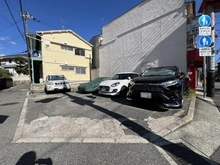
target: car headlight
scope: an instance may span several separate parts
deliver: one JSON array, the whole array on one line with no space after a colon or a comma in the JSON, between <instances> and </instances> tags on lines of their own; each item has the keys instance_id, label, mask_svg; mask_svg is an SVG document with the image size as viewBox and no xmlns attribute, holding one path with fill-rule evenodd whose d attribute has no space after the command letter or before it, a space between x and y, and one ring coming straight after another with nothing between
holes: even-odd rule
<instances>
[{"instance_id":1,"label":"car headlight","mask_svg":"<svg viewBox=\"0 0 220 165\"><path fill-rule=\"evenodd\" d=\"M121 83L119 82L115 82L117 83L113 83L111 86L111 87L115 87L119 85Z\"/></svg>"},{"instance_id":2,"label":"car headlight","mask_svg":"<svg viewBox=\"0 0 220 165\"><path fill-rule=\"evenodd\" d=\"M177 80L173 80L169 81L161 83L161 85L165 86L166 87L172 86L178 84L179 81Z\"/></svg>"},{"instance_id":3,"label":"car headlight","mask_svg":"<svg viewBox=\"0 0 220 165\"><path fill-rule=\"evenodd\" d=\"M132 81L130 81L128 85L128 87L131 87L135 85L136 84Z\"/></svg>"}]
</instances>

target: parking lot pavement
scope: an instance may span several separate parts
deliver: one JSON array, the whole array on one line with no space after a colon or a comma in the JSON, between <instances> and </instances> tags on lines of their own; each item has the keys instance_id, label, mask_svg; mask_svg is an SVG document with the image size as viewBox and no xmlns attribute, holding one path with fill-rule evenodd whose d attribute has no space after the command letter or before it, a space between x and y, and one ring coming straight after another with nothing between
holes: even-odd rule
<instances>
[{"instance_id":1,"label":"parking lot pavement","mask_svg":"<svg viewBox=\"0 0 220 165\"><path fill-rule=\"evenodd\" d=\"M163 110L151 105L136 103L131 102L122 97L107 97L96 94L81 94L73 90L72 92L64 93L56 93L47 95L39 91L29 95L27 105L23 109L23 121L21 116L17 130L16 135L13 142L75 142L84 143L88 142L115 143L148 143L145 137L153 132L155 133L159 132L168 126L182 118L186 115L190 102L188 98L185 98L185 103L183 109L175 109Z\"/></svg>"}]
</instances>

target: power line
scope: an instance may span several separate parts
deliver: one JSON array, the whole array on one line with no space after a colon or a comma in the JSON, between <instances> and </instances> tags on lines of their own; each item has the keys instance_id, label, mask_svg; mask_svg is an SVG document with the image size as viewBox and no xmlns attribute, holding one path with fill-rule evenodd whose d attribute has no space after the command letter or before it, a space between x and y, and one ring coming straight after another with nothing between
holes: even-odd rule
<instances>
[{"instance_id":1,"label":"power line","mask_svg":"<svg viewBox=\"0 0 220 165\"><path fill-rule=\"evenodd\" d=\"M14 21L14 23L15 23L18 30L25 42L25 39L20 30L17 24L17 22L16 22L14 17L12 13L8 4L6 0L5 1L6 5Z\"/></svg>"},{"instance_id":2,"label":"power line","mask_svg":"<svg viewBox=\"0 0 220 165\"><path fill-rule=\"evenodd\" d=\"M16 24L12 23L10 25L0 28L0 32L5 30L15 25ZM21 19L19 20L15 21L18 23L22 21Z\"/></svg>"},{"instance_id":3,"label":"power line","mask_svg":"<svg viewBox=\"0 0 220 165\"><path fill-rule=\"evenodd\" d=\"M22 4L21 0L19 0L20 8L22 14L23 12ZM23 24L24 31L25 33L25 21L23 17L22 18L23 22L22 20ZM26 37L26 39L27 39L27 38ZM26 40L26 42L27 42L27 41Z\"/></svg>"},{"instance_id":4,"label":"power line","mask_svg":"<svg viewBox=\"0 0 220 165\"><path fill-rule=\"evenodd\" d=\"M11 24L11 22L4 16L0 13L0 16L5 19L5 20Z\"/></svg>"},{"instance_id":5,"label":"power line","mask_svg":"<svg viewBox=\"0 0 220 165\"><path fill-rule=\"evenodd\" d=\"M56 29L58 29L46 23L41 20L40 23L41 23L47 26L48 27L49 27L55 30Z\"/></svg>"}]
</instances>

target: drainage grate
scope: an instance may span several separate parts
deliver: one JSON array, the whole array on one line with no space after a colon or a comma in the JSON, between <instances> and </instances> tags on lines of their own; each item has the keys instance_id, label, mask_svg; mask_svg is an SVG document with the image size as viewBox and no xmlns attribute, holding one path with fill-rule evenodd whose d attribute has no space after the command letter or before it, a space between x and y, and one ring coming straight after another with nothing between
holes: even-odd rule
<instances>
[{"instance_id":1,"label":"drainage grate","mask_svg":"<svg viewBox=\"0 0 220 165\"><path fill-rule=\"evenodd\" d=\"M183 144L182 143L178 143L176 144L170 144L162 146L160 147L162 148L166 151L171 158L179 165L211 165L204 159L206 158L196 153Z\"/></svg>"}]
</instances>

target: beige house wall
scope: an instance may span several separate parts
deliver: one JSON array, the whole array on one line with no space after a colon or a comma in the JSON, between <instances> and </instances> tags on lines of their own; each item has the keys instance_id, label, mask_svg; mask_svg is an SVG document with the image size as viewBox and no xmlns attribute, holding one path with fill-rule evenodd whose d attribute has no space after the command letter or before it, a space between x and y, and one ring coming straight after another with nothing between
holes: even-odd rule
<instances>
[{"instance_id":1,"label":"beige house wall","mask_svg":"<svg viewBox=\"0 0 220 165\"><path fill-rule=\"evenodd\" d=\"M80 37L74 34L74 32L70 31L64 31L60 32L54 31L56 32L48 33L44 33L44 32L40 34L42 38L42 52L43 70L43 74L44 80L48 74L62 74L66 76L66 78L72 81L89 81L90 79L90 68L89 64L90 60L89 58L92 58L92 45L88 43ZM74 48L80 48L85 50L85 56L80 56L75 54ZM82 67L86 68L86 74L77 74L76 71L76 67ZM73 51L61 49L61 46L66 46L73 47ZM67 66L72 67L75 69L73 70L62 70L62 66Z\"/></svg>"}]
</instances>

